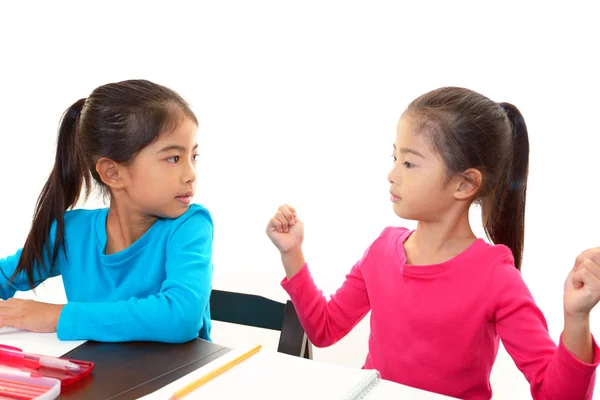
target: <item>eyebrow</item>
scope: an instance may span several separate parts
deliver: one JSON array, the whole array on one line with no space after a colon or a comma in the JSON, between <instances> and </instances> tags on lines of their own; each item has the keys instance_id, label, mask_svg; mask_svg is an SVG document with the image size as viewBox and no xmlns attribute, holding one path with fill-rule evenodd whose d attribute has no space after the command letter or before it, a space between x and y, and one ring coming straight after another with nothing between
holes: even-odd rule
<instances>
[{"instance_id":1,"label":"eyebrow","mask_svg":"<svg viewBox=\"0 0 600 400\"><path fill-rule=\"evenodd\" d=\"M406 154L408 153L413 154L420 157L424 158L426 157L416 150L409 148L400 148L399 152L402 154ZM396 147L394 143L393 147L395 151L396 149Z\"/></svg>"},{"instance_id":2,"label":"eyebrow","mask_svg":"<svg viewBox=\"0 0 600 400\"><path fill-rule=\"evenodd\" d=\"M169 145L158 151L157 154L174 150L181 151L183 152L186 151L186 147L178 145ZM196 150L199 147L197 143L192 149L192 151Z\"/></svg>"}]
</instances>

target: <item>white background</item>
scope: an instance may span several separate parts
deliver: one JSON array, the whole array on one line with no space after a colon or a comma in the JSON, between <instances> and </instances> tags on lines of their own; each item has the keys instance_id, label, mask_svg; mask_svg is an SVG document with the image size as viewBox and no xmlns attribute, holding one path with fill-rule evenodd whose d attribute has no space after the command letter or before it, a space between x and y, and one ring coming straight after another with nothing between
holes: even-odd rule
<instances>
[{"instance_id":1,"label":"white background","mask_svg":"<svg viewBox=\"0 0 600 400\"><path fill-rule=\"evenodd\" d=\"M497 101L510 101L520 108L529 127L531 152L523 276L547 319L552 337L557 341L562 328L562 297L564 280L578 252L600 244L598 229L598 93L600 87L598 54L600 31L592 3L532 4L521 2L360 2L306 1L133 2L129 1L55 2L5 2L0 7L0 146L1 208L0 255L8 255L24 244L35 201L52 167L58 120L68 106L103 83L134 78L147 78L175 89L191 103L199 119L201 152L197 201L209 208L215 220L214 287L253 293L284 301L287 294L278 286L283 274L278 255L263 231L268 220L282 202L293 204L306 224L305 253L317 283L327 294L336 290L355 261L386 225L414 226L413 222L399 220L392 212L386 179L397 119L411 99L438 86L457 85L474 89ZM368 327L366 319L346 338L331 348L315 350L315 359L360 367L366 354ZM528 385L509 357L501 351L491 377L496 398L529 398ZM213 340L231 346L254 340L267 340L274 349L278 334L243 330L222 324L214 324ZM65 301L59 278L37 290L44 300ZM473 210L472 225L483 236L478 210ZM593 312L592 331L600 333L600 314ZM86 207L100 207L101 202L93 197Z\"/></svg>"}]
</instances>

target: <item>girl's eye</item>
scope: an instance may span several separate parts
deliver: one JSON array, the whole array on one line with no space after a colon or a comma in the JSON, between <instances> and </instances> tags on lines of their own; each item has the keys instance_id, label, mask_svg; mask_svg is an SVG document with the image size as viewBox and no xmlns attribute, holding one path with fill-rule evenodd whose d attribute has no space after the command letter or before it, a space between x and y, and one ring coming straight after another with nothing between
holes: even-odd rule
<instances>
[{"instance_id":1,"label":"girl's eye","mask_svg":"<svg viewBox=\"0 0 600 400\"><path fill-rule=\"evenodd\" d=\"M394 162L398 161L397 160L396 156L393 154L391 156Z\"/></svg>"},{"instance_id":2,"label":"girl's eye","mask_svg":"<svg viewBox=\"0 0 600 400\"><path fill-rule=\"evenodd\" d=\"M167 161L171 163L177 163L179 161L180 157L181 156L174 156L167 159Z\"/></svg>"},{"instance_id":3,"label":"girl's eye","mask_svg":"<svg viewBox=\"0 0 600 400\"><path fill-rule=\"evenodd\" d=\"M198 161L199 157L199 154L195 154L195 156L194 154L192 158L193 160L194 161Z\"/></svg>"},{"instance_id":4,"label":"girl's eye","mask_svg":"<svg viewBox=\"0 0 600 400\"><path fill-rule=\"evenodd\" d=\"M415 166L413 165L415 164L411 164L410 162L404 162L403 164L405 165L407 169L409 169Z\"/></svg>"}]
</instances>

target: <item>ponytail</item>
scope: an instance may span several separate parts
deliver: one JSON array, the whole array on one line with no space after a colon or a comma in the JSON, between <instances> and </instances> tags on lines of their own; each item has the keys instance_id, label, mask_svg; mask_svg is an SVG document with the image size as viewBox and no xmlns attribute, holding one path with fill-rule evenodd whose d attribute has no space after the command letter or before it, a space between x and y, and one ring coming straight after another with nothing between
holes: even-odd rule
<instances>
[{"instance_id":1,"label":"ponytail","mask_svg":"<svg viewBox=\"0 0 600 400\"><path fill-rule=\"evenodd\" d=\"M523 117L517 108L509 103L499 103L500 107L504 110L510 122L512 133L512 154L506 167L506 172L492 194L483 200L484 225L486 233L492 242L496 244L503 244L509 247L513 254L516 268L520 270L523 256L525 208L529 157L529 144L527 128Z\"/></svg>"},{"instance_id":2,"label":"ponytail","mask_svg":"<svg viewBox=\"0 0 600 400\"><path fill-rule=\"evenodd\" d=\"M81 113L86 100L82 98L76 102L64 113L59 127L56 156L53 169L38 198L35 209L32 226L27 238L15 271L11 278L11 283L24 271L29 285L33 289L36 285L36 269L38 280L42 267L50 272L56 260L60 247L65 251L64 236L64 212L77 204L84 181L88 194L91 183L89 173L86 169L76 143L76 137ZM50 243L51 229L54 221L56 221L56 230L53 244Z\"/></svg>"}]
</instances>

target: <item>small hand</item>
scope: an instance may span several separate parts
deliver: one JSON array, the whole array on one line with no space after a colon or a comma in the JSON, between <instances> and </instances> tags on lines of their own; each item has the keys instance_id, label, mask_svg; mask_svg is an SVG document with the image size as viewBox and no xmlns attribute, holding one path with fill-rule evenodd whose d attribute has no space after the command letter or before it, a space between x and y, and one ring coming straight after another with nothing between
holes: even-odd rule
<instances>
[{"instance_id":1,"label":"small hand","mask_svg":"<svg viewBox=\"0 0 600 400\"><path fill-rule=\"evenodd\" d=\"M0 327L6 326L36 332L56 332L59 318L64 305L39 302L31 300L25 300L12 298L5 301L0 301Z\"/></svg>"},{"instance_id":2,"label":"small hand","mask_svg":"<svg viewBox=\"0 0 600 400\"><path fill-rule=\"evenodd\" d=\"M301 247L303 241L304 225L297 217L296 211L290 205L282 205L268 223L266 230L267 235L282 254Z\"/></svg>"},{"instance_id":3,"label":"small hand","mask_svg":"<svg viewBox=\"0 0 600 400\"><path fill-rule=\"evenodd\" d=\"M581 253L577 258L573 269L568 276L564 286L564 308L566 316L587 319L592 308L600 301L600 248L594 248Z\"/></svg>"}]
</instances>

